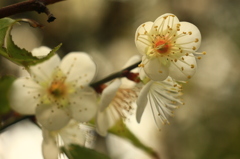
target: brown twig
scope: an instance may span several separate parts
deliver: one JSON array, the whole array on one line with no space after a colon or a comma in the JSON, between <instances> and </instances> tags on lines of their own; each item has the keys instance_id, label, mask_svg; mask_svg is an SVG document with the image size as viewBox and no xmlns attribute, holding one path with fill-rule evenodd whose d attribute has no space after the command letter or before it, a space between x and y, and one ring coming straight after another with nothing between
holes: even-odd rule
<instances>
[{"instance_id":1,"label":"brown twig","mask_svg":"<svg viewBox=\"0 0 240 159\"><path fill-rule=\"evenodd\" d=\"M50 22L54 21L56 19L46 6L52 4L62 1L64 0L29 0L27 1L21 2L14 4L1 8L0 9L0 18L1 18L13 15L24 12L31 11L35 11L39 13L44 13L48 16L48 20L46 21Z\"/></svg>"}]
</instances>

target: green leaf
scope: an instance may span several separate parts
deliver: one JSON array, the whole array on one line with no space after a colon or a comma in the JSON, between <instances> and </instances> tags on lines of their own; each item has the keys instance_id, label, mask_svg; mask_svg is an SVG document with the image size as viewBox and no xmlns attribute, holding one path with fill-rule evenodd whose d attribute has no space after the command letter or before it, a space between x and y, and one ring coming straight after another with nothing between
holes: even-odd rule
<instances>
[{"instance_id":1,"label":"green leaf","mask_svg":"<svg viewBox=\"0 0 240 159\"><path fill-rule=\"evenodd\" d=\"M109 132L113 134L128 140L129 141L135 146L140 149L142 150L154 158L158 159L159 158L160 158L156 152L151 148L145 145L130 131L125 125L122 121L123 120L119 120L119 122L115 124L115 126L110 129Z\"/></svg>"},{"instance_id":2,"label":"green leaf","mask_svg":"<svg viewBox=\"0 0 240 159\"><path fill-rule=\"evenodd\" d=\"M0 80L0 93L1 91L0 96L0 115L3 114L4 114L10 111L11 110L9 104L7 96L8 94L9 89L11 85L15 79L14 77L10 76L3 76L5 77L1 77Z\"/></svg>"},{"instance_id":3,"label":"green leaf","mask_svg":"<svg viewBox=\"0 0 240 159\"><path fill-rule=\"evenodd\" d=\"M91 149L77 145L73 144L71 145L67 148L62 147L62 151L66 154L69 159L110 159L109 157L92 149Z\"/></svg>"},{"instance_id":4,"label":"green leaf","mask_svg":"<svg viewBox=\"0 0 240 159\"><path fill-rule=\"evenodd\" d=\"M40 26L35 22L30 20L22 19L15 20L8 18L2 18L4 19L0 19L0 54L11 61L19 65L26 67L26 68L32 65L34 65L42 62L49 59L49 58L53 56L58 49L59 49L62 44L60 44L51 51L46 57L42 58L38 58L32 55L31 53L24 49L19 48L17 45L15 45L12 39L12 37L10 33L12 29L13 26L19 22L23 21L28 23L32 26L35 24L35 26Z\"/></svg>"}]
</instances>

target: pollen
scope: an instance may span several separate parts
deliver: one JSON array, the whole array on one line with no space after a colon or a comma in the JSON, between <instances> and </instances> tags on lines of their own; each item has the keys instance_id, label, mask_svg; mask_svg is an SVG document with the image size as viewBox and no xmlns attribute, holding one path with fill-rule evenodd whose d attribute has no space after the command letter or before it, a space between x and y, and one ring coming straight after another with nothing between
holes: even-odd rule
<instances>
[{"instance_id":1,"label":"pollen","mask_svg":"<svg viewBox=\"0 0 240 159\"><path fill-rule=\"evenodd\" d=\"M67 91L67 88L65 82L64 84L64 80L54 80L51 84L49 88L48 89L48 93L52 96L56 98L62 97L66 95Z\"/></svg>"},{"instance_id":2,"label":"pollen","mask_svg":"<svg viewBox=\"0 0 240 159\"><path fill-rule=\"evenodd\" d=\"M155 42L154 43L154 47L157 52L161 54L168 53L170 48L170 46L169 42L168 42L165 40L160 38L160 36L157 36Z\"/></svg>"}]
</instances>

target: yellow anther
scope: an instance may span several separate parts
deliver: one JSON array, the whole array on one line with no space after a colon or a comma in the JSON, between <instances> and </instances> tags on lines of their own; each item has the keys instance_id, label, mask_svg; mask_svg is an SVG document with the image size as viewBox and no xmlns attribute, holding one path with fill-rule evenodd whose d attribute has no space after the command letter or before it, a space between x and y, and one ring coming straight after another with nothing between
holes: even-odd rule
<instances>
[{"instance_id":1,"label":"yellow anther","mask_svg":"<svg viewBox=\"0 0 240 159\"><path fill-rule=\"evenodd\" d=\"M203 55L207 55L206 54L205 50L204 52L202 52Z\"/></svg>"},{"instance_id":2,"label":"yellow anther","mask_svg":"<svg viewBox=\"0 0 240 159\"><path fill-rule=\"evenodd\" d=\"M190 76L186 77L189 79L192 77Z\"/></svg>"},{"instance_id":3,"label":"yellow anther","mask_svg":"<svg viewBox=\"0 0 240 159\"><path fill-rule=\"evenodd\" d=\"M194 68L196 66L192 64L191 63L191 68Z\"/></svg>"},{"instance_id":4,"label":"yellow anther","mask_svg":"<svg viewBox=\"0 0 240 159\"><path fill-rule=\"evenodd\" d=\"M192 32L190 31L187 33L190 35L192 35Z\"/></svg>"},{"instance_id":5,"label":"yellow anther","mask_svg":"<svg viewBox=\"0 0 240 159\"><path fill-rule=\"evenodd\" d=\"M196 47L194 46L193 45L192 50L196 50Z\"/></svg>"},{"instance_id":6,"label":"yellow anther","mask_svg":"<svg viewBox=\"0 0 240 159\"><path fill-rule=\"evenodd\" d=\"M195 40L195 43L199 42L199 39L197 37Z\"/></svg>"}]
</instances>

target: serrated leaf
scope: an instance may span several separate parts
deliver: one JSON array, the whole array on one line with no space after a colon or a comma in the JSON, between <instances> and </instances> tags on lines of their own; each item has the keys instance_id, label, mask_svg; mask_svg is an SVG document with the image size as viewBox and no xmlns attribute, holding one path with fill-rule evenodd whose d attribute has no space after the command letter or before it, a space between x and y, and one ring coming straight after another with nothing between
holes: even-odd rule
<instances>
[{"instance_id":1,"label":"serrated leaf","mask_svg":"<svg viewBox=\"0 0 240 159\"><path fill-rule=\"evenodd\" d=\"M21 48L14 44L12 37L10 33L12 29L13 26L17 23L22 21L31 23L29 22L31 21L26 21L25 19L21 19L15 20L8 18L2 18L4 19L0 19L0 54L4 56L4 57L17 64L25 67L29 67L29 66L37 64L49 59L49 58L53 56L58 49L59 49L62 44L60 44L51 51L47 56L43 58L39 58L34 56L29 52L26 50Z\"/></svg>"},{"instance_id":2,"label":"serrated leaf","mask_svg":"<svg viewBox=\"0 0 240 159\"><path fill-rule=\"evenodd\" d=\"M145 145L130 131L125 125L122 121L123 120L119 120L118 123L114 124L116 125L110 129L109 132L113 134L123 138L131 142L133 145L142 150L154 158L158 159L159 157L157 153L151 148Z\"/></svg>"},{"instance_id":3,"label":"serrated leaf","mask_svg":"<svg viewBox=\"0 0 240 159\"><path fill-rule=\"evenodd\" d=\"M15 79L14 77L10 76L3 76L5 77L1 77L0 80L0 93L1 91L0 96L0 115L3 114L8 113L6 112L10 111L10 108L7 96L8 94L9 89L11 85Z\"/></svg>"},{"instance_id":4,"label":"serrated leaf","mask_svg":"<svg viewBox=\"0 0 240 159\"><path fill-rule=\"evenodd\" d=\"M66 154L69 159L110 159L109 157L92 149L91 149L77 145L73 144L68 147L70 148L62 148L63 152Z\"/></svg>"}]
</instances>

